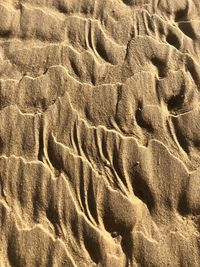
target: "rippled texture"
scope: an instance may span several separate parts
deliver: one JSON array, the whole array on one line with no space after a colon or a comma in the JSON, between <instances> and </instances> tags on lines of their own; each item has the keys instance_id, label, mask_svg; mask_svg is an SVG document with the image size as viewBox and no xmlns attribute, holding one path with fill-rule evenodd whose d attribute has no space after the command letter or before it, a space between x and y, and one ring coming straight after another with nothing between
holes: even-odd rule
<instances>
[{"instance_id":1,"label":"rippled texture","mask_svg":"<svg viewBox=\"0 0 200 267\"><path fill-rule=\"evenodd\" d=\"M0 0L0 266L7 267L76 267L200 267L200 125L199 121L200 81L200 5L198 0L18 0Z\"/></svg>"}]
</instances>

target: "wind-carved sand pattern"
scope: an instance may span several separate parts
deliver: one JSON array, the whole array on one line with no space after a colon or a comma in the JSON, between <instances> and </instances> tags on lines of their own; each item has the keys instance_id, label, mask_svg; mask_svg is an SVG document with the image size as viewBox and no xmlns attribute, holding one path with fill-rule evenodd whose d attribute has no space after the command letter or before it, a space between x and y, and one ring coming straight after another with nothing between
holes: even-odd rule
<instances>
[{"instance_id":1,"label":"wind-carved sand pattern","mask_svg":"<svg viewBox=\"0 0 200 267\"><path fill-rule=\"evenodd\" d=\"M200 5L198 0L20 0L0 0L0 267L96 267L200 267L200 256L200 101Z\"/></svg>"}]
</instances>

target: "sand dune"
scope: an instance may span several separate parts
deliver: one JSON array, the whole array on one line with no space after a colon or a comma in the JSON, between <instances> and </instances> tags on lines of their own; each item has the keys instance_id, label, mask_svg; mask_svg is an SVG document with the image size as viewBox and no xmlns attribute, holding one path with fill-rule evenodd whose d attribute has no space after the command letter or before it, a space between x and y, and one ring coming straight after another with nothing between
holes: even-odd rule
<instances>
[{"instance_id":1,"label":"sand dune","mask_svg":"<svg viewBox=\"0 0 200 267\"><path fill-rule=\"evenodd\" d=\"M199 29L200 3L195 0L0 0L0 267L85 267L200 267L200 126L199 122L200 80L200 36Z\"/></svg>"}]
</instances>

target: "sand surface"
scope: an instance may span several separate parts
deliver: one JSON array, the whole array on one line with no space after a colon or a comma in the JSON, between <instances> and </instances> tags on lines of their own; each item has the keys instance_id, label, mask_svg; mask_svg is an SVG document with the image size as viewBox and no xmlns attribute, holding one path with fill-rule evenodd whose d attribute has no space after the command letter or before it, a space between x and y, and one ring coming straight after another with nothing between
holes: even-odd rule
<instances>
[{"instance_id":1,"label":"sand surface","mask_svg":"<svg viewBox=\"0 0 200 267\"><path fill-rule=\"evenodd\" d=\"M191 267L200 267L200 56L200 0L18 0L0 0L0 267Z\"/></svg>"}]
</instances>

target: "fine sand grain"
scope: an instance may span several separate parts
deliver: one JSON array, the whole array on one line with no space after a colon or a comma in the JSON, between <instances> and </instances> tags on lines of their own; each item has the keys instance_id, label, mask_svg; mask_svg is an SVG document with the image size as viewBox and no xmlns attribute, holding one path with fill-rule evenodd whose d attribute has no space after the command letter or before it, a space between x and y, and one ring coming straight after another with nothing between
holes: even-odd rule
<instances>
[{"instance_id":1,"label":"fine sand grain","mask_svg":"<svg viewBox=\"0 0 200 267\"><path fill-rule=\"evenodd\" d=\"M200 56L200 0L0 0L0 267L200 267Z\"/></svg>"}]
</instances>

